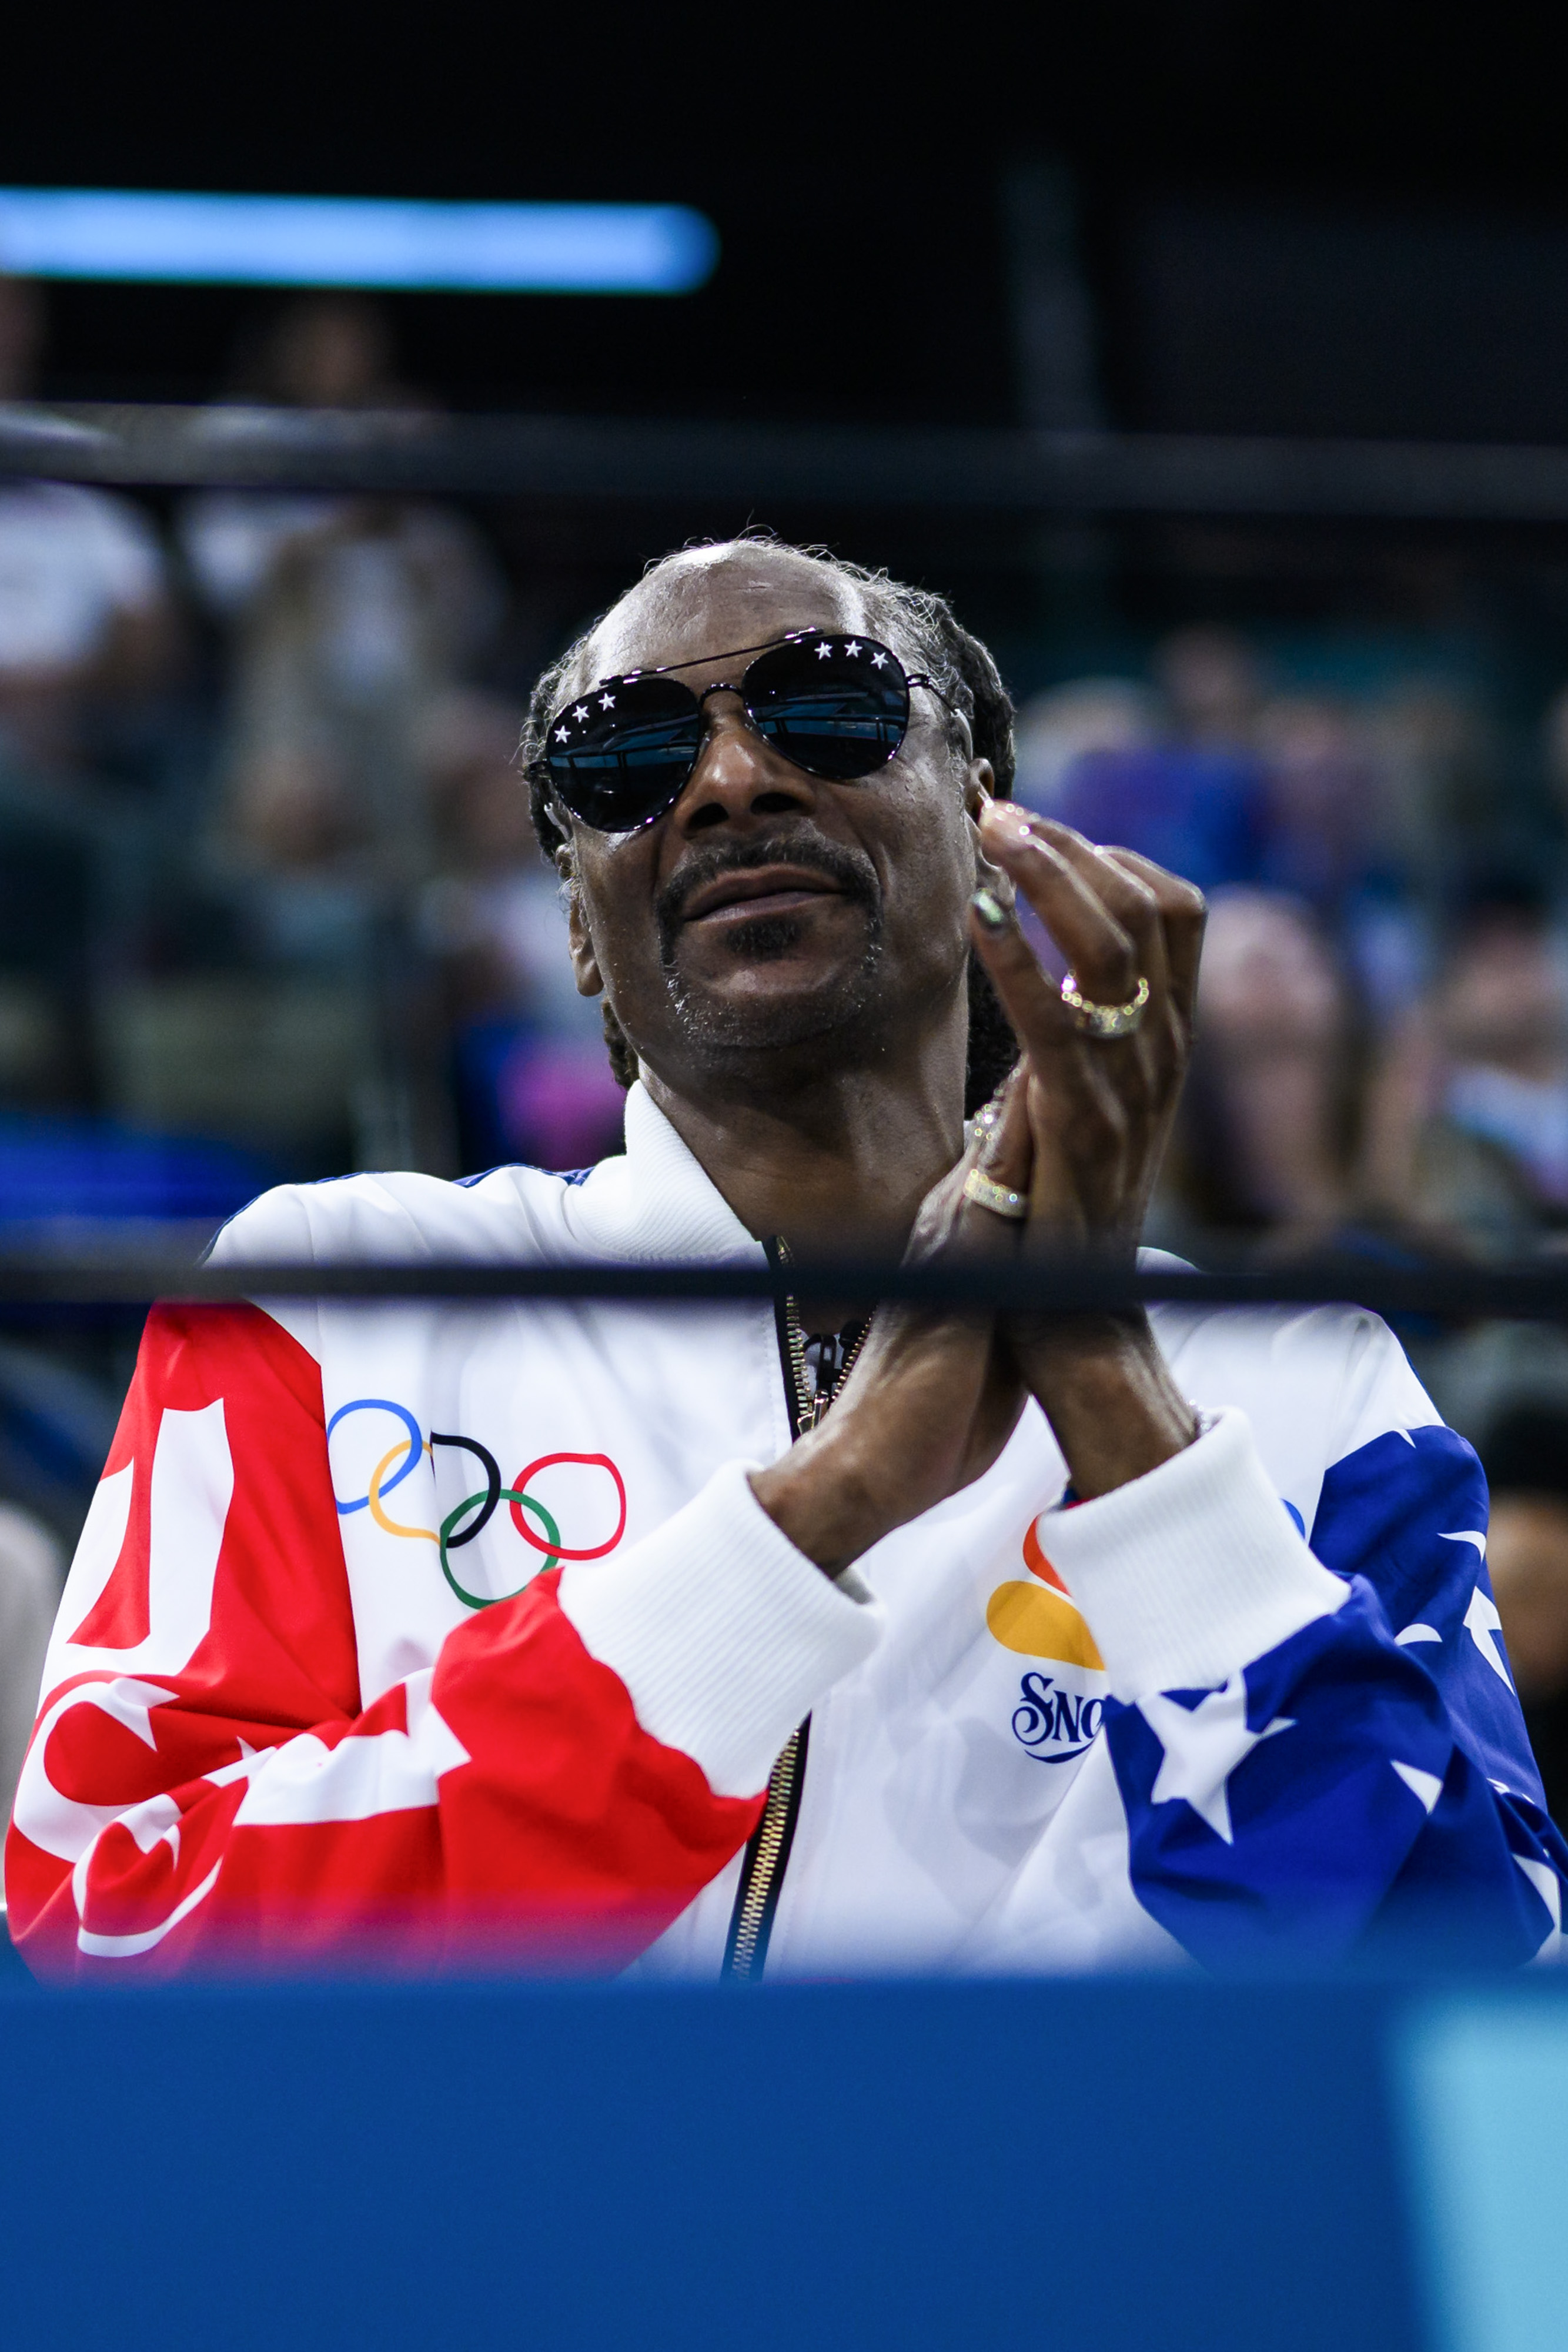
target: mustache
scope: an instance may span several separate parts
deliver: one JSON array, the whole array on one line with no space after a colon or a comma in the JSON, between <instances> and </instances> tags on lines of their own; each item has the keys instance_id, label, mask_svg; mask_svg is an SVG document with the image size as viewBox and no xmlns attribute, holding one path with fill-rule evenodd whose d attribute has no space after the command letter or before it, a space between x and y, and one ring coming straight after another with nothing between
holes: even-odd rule
<instances>
[{"instance_id":1,"label":"mustache","mask_svg":"<svg viewBox=\"0 0 1568 2352\"><path fill-rule=\"evenodd\" d=\"M875 869L869 855L806 829L793 828L758 839L715 845L694 852L655 896L654 911L665 962L672 961L675 940L687 906L697 892L724 877L784 864L821 873L845 898L863 908L875 925L881 919L881 891Z\"/></svg>"}]
</instances>

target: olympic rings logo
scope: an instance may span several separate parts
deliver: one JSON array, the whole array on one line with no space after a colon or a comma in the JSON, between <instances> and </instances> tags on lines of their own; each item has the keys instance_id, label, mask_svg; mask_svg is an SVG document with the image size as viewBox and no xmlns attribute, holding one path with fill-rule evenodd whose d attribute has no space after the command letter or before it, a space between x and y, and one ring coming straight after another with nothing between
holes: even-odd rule
<instances>
[{"instance_id":1,"label":"olympic rings logo","mask_svg":"<svg viewBox=\"0 0 1568 2352\"><path fill-rule=\"evenodd\" d=\"M526 1545L542 1556L515 1591L522 1591L534 1576L567 1561L585 1561L603 1557L618 1546L627 1523L627 1496L622 1474L611 1456L598 1453L554 1452L534 1459L505 1485L495 1455L476 1439L432 1431L427 1441L409 1409L391 1399L365 1398L344 1404L333 1413L325 1429L329 1444L335 1429L350 1415L367 1411L384 1412L402 1423L405 1433L383 1454L369 1475L366 1493L349 1501L335 1497L340 1517L367 1509L375 1526L392 1537L435 1542L443 1577L460 1603L476 1611L516 1594L479 1595L467 1590L454 1570L450 1556L482 1535L502 1503L507 1503L513 1525ZM562 1543L559 1523L544 1503L528 1492L529 1481L547 1469L564 1464L603 1469L613 1482L619 1509L615 1528L606 1542L576 1548ZM387 1512L384 1500L429 1456L434 1470L435 1447L457 1448L473 1457L484 1473L486 1486L462 1499L435 1529L402 1524ZM526 1512L537 1522L538 1532L524 1517Z\"/></svg>"}]
</instances>

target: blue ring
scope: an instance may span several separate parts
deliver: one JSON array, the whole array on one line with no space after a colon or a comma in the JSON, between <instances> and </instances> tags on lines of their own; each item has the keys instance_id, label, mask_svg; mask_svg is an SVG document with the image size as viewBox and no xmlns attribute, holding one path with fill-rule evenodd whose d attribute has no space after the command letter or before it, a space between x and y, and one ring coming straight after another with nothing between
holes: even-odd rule
<instances>
[{"instance_id":1,"label":"blue ring","mask_svg":"<svg viewBox=\"0 0 1568 2352\"><path fill-rule=\"evenodd\" d=\"M401 1419L408 1433L408 1456L393 1475L383 1483L380 1490L383 1496L389 1494L409 1475L416 1465L423 1451L423 1441L418 1423L408 1409L391 1400L371 1398L353 1401L339 1408L328 1422L325 1435L329 1444L333 1430L345 1416L360 1410L373 1409L387 1412ZM348 1516L368 1507L369 1496L346 1503L334 1496L339 1516Z\"/></svg>"}]
</instances>

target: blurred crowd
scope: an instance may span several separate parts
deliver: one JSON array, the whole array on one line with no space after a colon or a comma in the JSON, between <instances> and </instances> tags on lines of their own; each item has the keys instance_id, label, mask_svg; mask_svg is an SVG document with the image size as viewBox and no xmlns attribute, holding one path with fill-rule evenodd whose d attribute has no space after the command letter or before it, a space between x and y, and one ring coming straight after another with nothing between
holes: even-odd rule
<instances>
[{"instance_id":1,"label":"blurred crowd","mask_svg":"<svg viewBox=\"0 0 1568 2352\"><path fill-rule=\"evenodd\" d=\"M1324 685L1332 647L1314 646L1316 677L1233 630L1189 627L1167 636L1136 671L1069 681L1039 695L1021 712L1019 797L1100 839L1128 845L1200 883L1210 899L1190 1082L1148 1239L1203 1262L1244 1253L1279 1262L1317 1248L1403 1264L1560 1250L1568 1241L1568 688L1531 716L1522 746L1453 664L1360 666L1355 684ZM1400 1333L1438 1408L1480 1448L1494 1495L1489 1560L1516 1675L1554 1812L1568 1821L1568 1338L1552 1327L1489 1324L1459 1329L1416 1320Z\"/></svg>"},{"instance_id":2,"label":"blurred crowd","mask_svg":"<svg viewBox=\"0 0 1568 2352\"><path fill-rule=\"evenodd\" d=\"M157 505L81 486L0 484L0 1225L63 1215L211 1226L268 1181L396 1163L456 1175L511 1159L574 1168L614 1147L622 1110L593 1006L572 987L556 878L537 856L514 759L528 676L555 645L518 638L517 586L472 516L432 499L252 491L187 493ZM1242 1248L1279 1258L1322 1246L1408 1260L1557 1247L1568 1230L1568 689L1504 713L1481 676L1437 644L1385 654L1188 626L1028 698L1020 714L1019 798L1197 880L1211 901L1192 1080L1150 1239L1201 1261ZM1405 1334L1440 1408L1489 1454L1500 1489L1492 1561L1522 1690L1568 1811L1568 1348L1552 1331L1490 1326ZM51 1594L105 1447L125 1366L113 1350L0 1344L0 1675L35 1686ZM220 394L251 404L419 412L428 402L401 379L384 314L358 298L321 296L259 313ZM47 320L37 289L0 278L0 402L26 403L39 382ZM0 1786L14 1768L0 1687Z\"/></svg>"},{"instance_id":3,"label":"blurred crowd","mask_svg":"<svg viewBox=\"0 0 1568 2352\"><path fill-rule=\"evenodd\" d=\"M50 1147L45 1198L95 1209L119 1183L118 1207L202 1216L246 1197L271 1175L398 1163L450 1174L511 1157L577 1165L601 1155L619 1131L620 1097L604 1062L597 1014L570 988L555 880L538 859L513 760L521 723L508 584L491 542L466 514L431 500L260 491L187 493L162 509L88 487L25 482L0 490L0 1147L19 1155L12 1206L27 1198L26 1141ZM419 410L421 395L399 380L383 313L359 298L322 296L265 313L237 350L225 398L278 408ZM36 288L0 279L0 399L26 401L40 365L43 317ZM151 1133L186 1139L187 1150L150 1170L131 1147ZM75 1180L62 1174L62 1141L77 1115Z\"/></svg>"},{"instance_id":4,"label":"blurred crowd","mask_svg":"<svg viewBox=\"0 0 1568 2352\"><path fill-rule=\"evenodd\" d=\"M1433 664L1427 675L1394 674L1356 693L1295 685L1238 633L1191 627L1156 646L1146 676L1078 680L1040 694L1021 713L1019 797L1100 838L1127 845L1196 880L1210 897L1193 1081L1158 1222L1170 1246L1212 1247L1221 1234L1249 1235L1276 1255L1311 1245L1378 1246L1391 1239L1441 1252L1512 1252L1568 1226L1568 692L1541 715L1533 776L1520 765L1475 692Z\"/></svg>"}]
</instances>

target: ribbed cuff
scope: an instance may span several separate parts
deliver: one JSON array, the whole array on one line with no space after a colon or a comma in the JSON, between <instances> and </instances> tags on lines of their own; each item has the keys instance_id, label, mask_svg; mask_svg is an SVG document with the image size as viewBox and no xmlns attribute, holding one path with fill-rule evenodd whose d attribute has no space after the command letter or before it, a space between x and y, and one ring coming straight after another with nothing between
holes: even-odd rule
<instances>
[{"instance_id":1,"label":"ribbed cuff","mask_svg":"<svg viewBox=\"0 0 1568 2352\"><path fill-rule=\"evenodd\" d=\"M1244 1412L1225 1410L1193 1444L1157 1469L1076 1508L1052 1515L1042 1530L1051 1556L1095 1637L1115 1696L1129 1705L1161 1690L1212 1687L1346 1600L1349 1587L1315 1560L1266 1475Z\"/></svg>"},{"instance_id":2,"label":"ribbed cuff","mask_svg":"<svg viewBox=\"0 0 1568 2352\"><path fill-rule=\"evenodd\" d=\"M601 1562L570 1564L561 1573L558 1601L590 1654L618 1675L628 1689L640 1724L653 1738L692 1756L718 1796L753 1795L764 1786L779 1748L824 1691L874 1648L883 1625L880 1608L850 1598L785 1538L754 1497L745 1463L727 1464L688 1505L627 1552Z\"/></svg>"}]
</instances>

